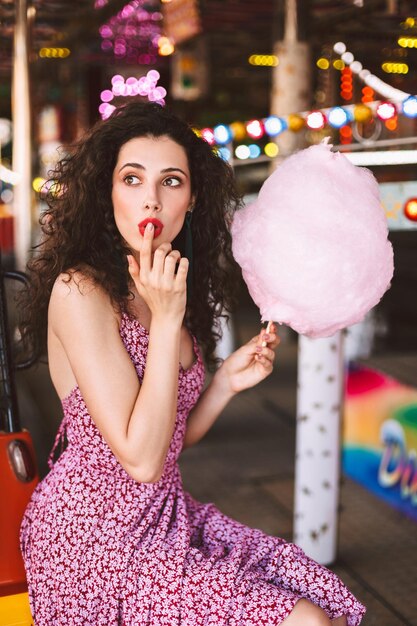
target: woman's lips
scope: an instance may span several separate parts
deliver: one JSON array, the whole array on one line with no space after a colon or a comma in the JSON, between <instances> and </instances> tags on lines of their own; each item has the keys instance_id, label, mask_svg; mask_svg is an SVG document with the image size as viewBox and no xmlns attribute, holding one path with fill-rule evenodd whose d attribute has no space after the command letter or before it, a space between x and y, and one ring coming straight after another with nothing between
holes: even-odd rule
<instances>
[{"instance_id":1,"label":"woman's lips","mask_svg":"<svg viewBox=\"0 0 417 626\"><path fill-rule=\"evenodd\" d=\"M152 223L154 226L154 238L158 237L161 233L163 228L163 225L158 219L154 218L147 218L138 224L138 227L141 235L144 236L145 228L148 223Z\"/></svg>"}]
</instances>

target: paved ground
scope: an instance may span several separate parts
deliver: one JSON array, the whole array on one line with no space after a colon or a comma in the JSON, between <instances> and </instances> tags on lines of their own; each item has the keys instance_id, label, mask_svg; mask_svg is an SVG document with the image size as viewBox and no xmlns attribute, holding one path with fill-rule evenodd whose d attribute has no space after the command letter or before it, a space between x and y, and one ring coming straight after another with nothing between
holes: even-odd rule
<instances>
[{"instance_id":1,"label":"paved ground","mask_svg":"<svg viewBox=\"0 0 417 626\"><path fill-rule=\"evenodd\" d=\"M182 455L181 464L185 486L198 500L214 502L222 511L244 523L290 540L292 536L292 521L295 419L296 343L291 335L280 347L280 356L273 375L255 389L246 392L235 398L205 439ZM417 526L350 480L343 479L341 490L340 525L338 559L332 567L368 609L362 626L417 626ZM60 406L51 388L44 365L33 371L18 375L19 395L23 421L31 427L39 454L42 473L46 471L45 460L60 413ZM256 332L253 317L240 319L237 329L238 338L243 341Z\"/></svg>"}]
</instances>

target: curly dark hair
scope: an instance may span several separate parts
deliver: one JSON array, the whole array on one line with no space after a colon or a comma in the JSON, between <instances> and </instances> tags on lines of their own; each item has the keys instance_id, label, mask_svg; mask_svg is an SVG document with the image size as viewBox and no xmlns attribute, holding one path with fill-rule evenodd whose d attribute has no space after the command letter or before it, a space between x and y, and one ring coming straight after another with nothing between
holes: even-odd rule
<instances>
[{"instance_id":1,"label":"curly dark hair","mask_svg":"<svg viewBox=\"0 0 417 626\"><path fill-rule=\"evenodd\" d=\"M121 310L130 296L126 254L130 253L116 226L111 197L113 172L121 146L133 138L145 136L153 137L168 136L185 149L190 167L192 192L195 202L192 221L193 261L192 290L188 295L185 322L202 347L209 370L215 369L217 360L214 355L216 342L221 336L220 316L227 316L235 301L238 269L231 252L230 224L234 210L241 204L231 168L186 122L180 119L166 108L154 103L131 102L116 109L107 120L98 122L80 141L72 145L53 171L49 173L51 186L46 194L47 209L41 214L40 223L43 235L41 243L33 248L35 252L27 267L31 281L30 290L23 296L20 328L23 338L39 353L45 354L46 345L48 305L52 288L59 274L78 269L105 289L114 305ZM172 244L182 252L183 230Z\"/></svg>"}]
</instances>

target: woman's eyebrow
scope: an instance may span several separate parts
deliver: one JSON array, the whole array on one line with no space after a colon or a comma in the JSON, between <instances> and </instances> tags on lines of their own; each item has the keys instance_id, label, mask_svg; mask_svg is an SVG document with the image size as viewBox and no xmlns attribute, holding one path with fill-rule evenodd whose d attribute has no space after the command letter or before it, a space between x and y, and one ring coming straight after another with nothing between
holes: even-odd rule
<instances>
[{"instance_id":1,"label":"woman's eyebrow","mask_svg":"<svg viewBox=\"0 0 417 626\"><path fill-rule=\"evenodd\" d=\"M140 169L145 170L145 167L139 163L131 162L127 163L125 163L119 170L119 172L123 169L127 167L133 167L137 169Z\"/></svg>"},{"instance_id":2,"label":"woman's eyebrow","mask_svg":"<svg viewBox=\"0 0 417 626\"><path fill-rule=\"evenodd\" d=\"M161 170L161 173L180 172L181 173L185 176L187 177L188 176L185 171L177 167L170 167Z\"/></svg>"},{"instance_id":3,"label":"woman's eyebrow","mask_svg":"<svg viewBox=\"0 0 417 626\"><path fill-rule=\"evenodd\" d=\"M128 167L132 167L137 169L146 170L146 169L142 164L134 162L128 162L130 163L125 163L119 170L119 174L124 168ZM161 170L161 173L165 173L178 172L182 173L185 177L188 177L187 173L180 168L176 167L169 167Z\"/></svg>"}]
</instances>

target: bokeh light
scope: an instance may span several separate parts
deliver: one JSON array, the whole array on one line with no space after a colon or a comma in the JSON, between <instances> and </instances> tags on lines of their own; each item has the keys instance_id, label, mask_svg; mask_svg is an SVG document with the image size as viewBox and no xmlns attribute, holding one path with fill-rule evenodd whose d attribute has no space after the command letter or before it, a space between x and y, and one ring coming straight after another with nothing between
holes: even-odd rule
<instances>
[{"instance_id":1,"label":"bokeh light","mask_svg":"<svg viewBox=\"0 0 417 626\"><path fill-rule=\"evenodd\" d=\"M265 145L264 150L265 154L269 157L272 158L278 155L279 151L278 145L273 142L270 142Z\"/></svg>"},{"instance_id":2,"label":"bokeh light","mask_svg":"<svg viewBox=\"0 0 417 626\"><path fill-rule=\"evenodd\" d=\"M125 63L136 65L150 65L156 61L158 53L161 54L161 48L157 46L161 35L161 28L162 14L156 5L149 4L147 0L132 0L125 4L117 14L112 16L108 21L99 28L99 32L102 39L101 49L105 51L112 51L118 61L123 59ZM99 8L107 4L107 0L96 0L95 7ZM165 54L168 54L165 47Z\"/></svg>"},{"instance_id":3,"label":"bokeh light","mask_svg":"<svg viewBox=\"0 0 417 626\"><path fill-rule=\"evenodd\" d=\"M233 138L231 129L229 126L222 124L216 126L213 130L215 139L218 144L226 144L230 142Z\"/></svg>"},{"instance_id":4,"label":"bokeh light","mask_svg":"<svg viewBox=\"0 0 417 626\"><path fill-rule=\"evenodd\" d=\"M417 117L417 96L410 96L402 102L402 110L404 114L408 117L413 118Z\"/></svg>"},{"instance_id":5,"label":"bokeh light","mask_svg":"<svg viewBox=\"0 0 417 626\"><path fill-rule=\"evenodd\" d=\"M230 124L230 126L233 136L235 140L240 141L246 136L246 129L245 125L241 122L237 121Z\"/></svg>"},{"instance_id":6,"label":"bokeh light","mask_svg":"<svg viewBox=\"0 0 417 626\"><path fill-rule=\"evenodd\" d=\"M14 195L12 189L6 188L1 192L0 197L1 201L5 204L10 204L13 200Z\"/></svg>"},{"instance_id":7,"label":"bokeh light","mask_svg":"<svg viewBox=\"0 0 417 626\"><path fill-rule=\"evenodd\" d=\"M344 69L345 68L345 64L341 59L337 59L333 61L333 66L336 70L340 71Z\"/></svg>"},{"instance_id":8,"label":"bokeh light","mask_svg":"<svg viewBox=\"0 0 417 626\"><path fill-rule=\"evenodd\" d=\"M248 159L250 156L250 151L249 146L242 144L236 147L235 151L235 155L238 159L243 160Z\"/></svg>"},{"instance_id":9,"label":"bokeh light","mask_svg":"<svg viewBox=\"0 0 417 626\"><path fill-rule=\"evenodd\" d=\"M261 121L255 119L255 120L248 121L246 125L246 129L248 136L252 138L257 139L261 138L264 134L265 131L263 125Z\"/></svg>"},{"instance_id":10,"label":"bokeh light","mask_svg":"<svg viewBox=\"0 0 417 626\"><path fill-rule=\"evenodd\" d=\"M397 113L396 106L392 103L388 102L384 102L380 104L379 104L376 110L376 113L379 118L384 121L393 118Z\"/></svg>"},{"instance_id":11,"label":"bokeh light","mask_svg":"<svg viewBox=\"0 0 417 626\"><path fill-rule=\"evenodd\" d=\"M306 123L309 128L313 130L318 130L324 128L326 121L326 116L320 111L311 111L306 118Z\"/></svg>"},{"instance_id":12,"label":"bokeh light","mask_svg":"<svg viewBox=\"0 0 417 626\"><path fill-rule=\"evenodd\" d=\"M258 158L260 156L261 152L261 148L256 144L251 144L248 146L249 150L249 157L252 159Z\"/></svg>"},{"instance_id":13,"label":"bokeh light","mask_svg":"<svg viewBox=\"0 0 417 626\"><path fill-rule=\"evenodd\" d=\"M400 74L407 74L409 70L409 66L405 63L398 63L386 62L381 65L382 70L387 73Z\"/></svg>"},{"instance_id":14,"label":"bokeh light","mask_svg":"<svg viewBox=\"0 0 417 626\"><path fill-rule=\"evenodd\" d=\"M266 133L271 137L277 136L287 128L287 124L283 118L272 115L264 120L264 125Z\"/></svg>"},{"instance_id":15,"label":"bokeh light","mask_svg":"<svg viewBox=\"0 0 417 626\"><path fill-rule=\"evenodd\" d=\"M41 177L35 177L32 182L32 187L36 193L40 193L43 185L45 184L46 180L45 178Z\"/></svg>"},{"instance_id":16,"label":"bokeh light","mask_svg":"<svg viewBox=\"0 0 417 626\"><path fill-rule=\"evenodd\" d=\"M330 67L330 63L329 60L323 57L317 60L316 64L319 69L326 70Z\"/></svg>"},{"instance_id":17,"label":"bokeh light","mask_svg":"<svg viewBox=\"0 0 417 626\"><path fill-rule=\"evenodd\" d=\"M256 66L265 66L274 67L279 64L279 60L277 56L273 55L266 55L252 54L248 59L249 64Z\"/></svg>"},{"instance_id":18,"label":"bokeh light","mask_svg":"<svg viewBox=\"0 0 417 626\"><path fill-rule=\"evenodd\" d=\"M404 214L410 221L417 222L417 198L409 198L404 205Z\"/></svg>"},{"instance_id":19,"label":"bokeh light","mask_svg":"<svg viewBox=\"0 0 417 626\"><path fill-rule=\"evenodd\" d=\"M147 97L149 101L155 102L161 105L165 104L164 98L168 93L164 87L157 85L160 75L157 70L152 69L147 72L146 76L142 76L138 78L130 76L125 80L123 76L119 74L114 75L111 80L112 86L111 90L103 90L101 93L101 103L99 107L99 111L103 119L107 118L115 108L112 104L110 109L109 104L113 99L114 96L121 96L125 97L138 95Z\"/></svg>"},{"instance_id":20,"label":"bokeh light","mask_svg":"<svg viewBox=\"0 0 417 626\"><path fill-rule=\"evenodd\" d=\"M114 93L110 90L103 90L100 95L101 99L103 103L110 102L114 97Z\"/></svg>"},{"instance_id":21,"label":"bokeh light","mask_svg":"<svg viewBox=\"0 0 417 626\"><path fill-rule=\"evenodd\" d=\"M341 107L334 107L329 111L328 116L328 121L331 126L335 128L340 128L345 125L350 121L350 117L347 111Z\"/></svg>"},{"instance_id":22,"label":"bokeh light","mask_svg":"<svg viewBox=\"0 0 417 626\"><path fill-rule=\"evenodd\" d=\"M210 145L214 145L216 141L215 138L214 134L213 129L209 128L203 128L201 131L201 135L204 140Z\"/></svg>"},{"instance_id":23,"label":"bokeh light","mask_svg":"<svg viewBox=\"0 0 417 626\"><path fill-rule=\"evenodd\" d=\"M175 49L175 47L173 43L168 37L162 36L158 39L158 54L162 56L168 56L174 53Z\"/></svg>"},{"instance_id":24,"label":"bokeh light","mask_svg":"<svg viewBox=\"0 0 417 626\"><path fill-rule=\"evenodd\" d=\"M295 132L299 132L305 125L305 121L303 117L301 115L297 114L289 114L288 117L288 127L291 131Z\"/></svg>"},{"instance_id":25,"label":"bokeh light","mask_svg":"<svg viewBox=\"0 0 417 626\"><path fill-rule=\"evenodd\" d=\"M364 105L356 105L354 108L353 114L355 121L363 123L369 121L372 117L372 110L367 106L363 104Z\"/></svg>"}]
</instances>

